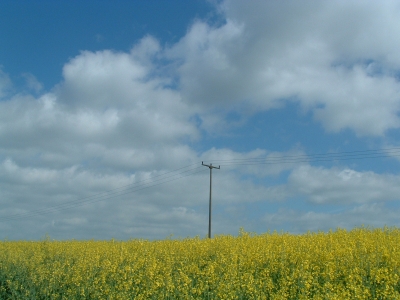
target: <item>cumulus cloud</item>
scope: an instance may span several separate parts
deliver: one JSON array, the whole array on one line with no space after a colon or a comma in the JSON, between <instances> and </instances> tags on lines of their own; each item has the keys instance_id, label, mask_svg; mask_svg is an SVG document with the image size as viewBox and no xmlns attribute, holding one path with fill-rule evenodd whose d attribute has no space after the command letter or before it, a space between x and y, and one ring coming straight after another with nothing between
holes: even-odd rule
<instances>
[{"instance_id":1,"label":"cumulus cloud","mask_svg":"<svg viewBox=\"0 0 400 300\"><path fill-rule=\"evenodd\" d=\"M253 175L258 177L273 176L279 176L282 172L291 170L300 165L304 164L308 161L308 157L303 150L294 148L293 150L283 152L273 151L268 151L264 149L257 149L243 153L239 153L227 148L222 148L216 149L214 147L203 153L201 158L206 161L209 160L214 161L219 165L230 170L239 172L242 174Z\"/></svg>"},{"instance_id":2,"label":"cumulus cloud","mask_svg":"<svg viewBox=\"0 0 400 300\"><path fill-rule=\"evenodd\" d=\"M51 90L43 92L41 83L31 74L24 74L30 92L10 94L12 83L8 75L0 70L0 187L3 200L0 215L11 222L0 222L1 232L15 232L14 238L40 238L47 231L56 238L119 238L136 237L163 238L173 233L177 236L205 235L207 227L209 171L200 161L222 165L213 175L216 214L215 227L218 232L233 233L250 219L244 212L252 206L260 216L271 206L284 203L296 207L296 199L301 197L310 208L308 212L282 210L265 216L261 221L275 227L288 222L294 231L341 226L351 226L368 219L379 225L386 219L395 222L395 216L382 205L388 200L398 200L400 176L357 171L347 167L326 168L310 166L302 148L279 152L255 147L241 153L225 147L211 147L199 152L192 144L205 136L225 134L233 127L241 126L255 113L272 109L283 109L288 102L296 102L329 132L350 129L360 136L379 136L399 127L400 93L398 76L400 61L398 33L400 10L397 1L371 2L348 1L344 2L289 1L285 2L225 0L217 5L220 15L219 23L196 20L177 44L165 46L151 36L146 36L127 52L107 50L82 52L65 63L62 71L63 80ZM326 205L352 205L352 209L339 213L329 213L310 209ZM30 218L10 218L16 214ZM261 220L255 216L253 225Z\"/></svg>"},{"instance_id":3,"label":"cumulus cloud","mask_svg":"<svg viewBox=\"0 0 400 300\"><path fill-rule=\"evenodd\" d=\"M309 166L302 166L293 170L288 179L288 183L295 193L306 196L309 201L319 204L338 204L369 203L379 201L388 201L398 199L400 190L399 186L400 182L400 176L388 174L377 174L371 171L365 172L360 172L347 168L335 168L327 169L320 167L313 167Z\"/></svg>"},{"instance_id":4,"label":"cumulus cloud","mask_svg":"<svg viewBox=\"0 0 400 300\"><path fill-rule=\"evenodd\" d=\"M309 231L313 232L334 230L338 228L352 229L356 227L367 226L375 227L394 226L399 226L398 215L400 209L391 209L385 206L381 203L370 203L356 206L350 209L337 212L326 212L310 211L306 212L287 209L281 209L275 213L268 213L263 216L263 221L266 227L271 230L280 229L293 233L303 233Z\"/></svg>"},{"instance_id":5,"label":"cumulus cloud","mask_svg":"<svg viewBox=\"0 0 400 300\"><path fill-rule=\"evenodd\" d=\"M200 165L172 172L158 171L149 172L138 171L128 176L123 172L114 172L110 174L104 174L83 166L75 166L64 169L23 167L10 159L6 159L0 166L1 191L9 201L4 201L0 213L5 231L14 228L14 238L41 238L44 232L50 233L55 238L124 238L142 236L149 238L163 238L171 234L181 237L199 235L204 236L207 231L209 173L207 168ZM284 200L285 190L277 186L266 187L241 179L238 173L223 169L214 175L213 188L214 209L218 212L228 207L263 201L272 202ZM235 234L241 224L246 220L247 216L231 218L236 213L228 210L227 213L215 215L215 232Z\"/></svg>"},{"instance_id":6,"label":"cumulus cloud","mask_svg":"<svg viewBox=\"0 0 400 300\"><path fill-rule=\"evenodd\" d=\"M27 73L23 73L22 76L25 79L27 88L32 91L38 93L43 89L43 86L37 79L33 74Z\"/></svg>"},{"instance_id":7,"label":"cumulus cloud","mask_svg":"<svg viewBox=\"0 0 400 300\"><path fill-rule=\"evenodd\" d=\"M125 114L117 107L103 111L94 106L82 109L78 106L72 108L60 98L62 86L58 86L57 92L44 94L38 97L16 95L6 102L2 102L0 136L3 141L0 148L3 159L0 166L1 190L8 200L4 202L0 214L7 222L4 231L14 228L14 238L41 238L46 231L56 238L124 238L145 232L148 238L162 238L172 233L179 236L202 234L201 224L206 224L208 192L208 170L200 165L200 158L216 160L215 153L227 153L218 158L233 158L250 157L265 154L266 150L258 150L245 154L223 149L213 150L201 157L185 143L178 142L180 134L159 138L150 135L144 141L133 134L156 125L151 118L140 128L124 131L119 125ZM278 188L258 186L250 181L243 182L237 173L224 169L222 173L214 176L216 206L230 205L264 200L273 201L282 199ZM194 162L198 162L188 171L168 173L171 169ZM168 110L162 112L163 105L152 107L158 114L168 114ZM228 224L217 220L216 228L228 229ZM169 124L164 124L159 130L168 130ZM184 125L189 127L193 126L188 119ZM121 140L117 139L112 135L121 135ZM128 103L124 109L131 109ZM225 221L229 220L229 216L224 216ZM159 101L169 101L167 97ZM171 111L171 119L176 115ZM178 120L184 119L180 114Z\"/></svg>"},{"instance_id":8,"label":"cumulus cloud","mask_svg":"<svg viewBox=\"0 0 400 300\"><path fill-rule=\"evenodd\" d=\"M170 80L157 73L157 68L152 65L153 57L159 51L156 40L146 37L128 53L108 51L91 52L85 51L65 64L63 71L64 80L52 90L36 96L25 93L17 94L0 103L0 174L2 195L8 199L2 202L0 214L3 219L2 226L5 232L13 228L14 238L40 238L45 232L52 233L55 238L108 238L115 237L126 238L136 233L128 228L147 228L151 238L151 225L160 228L160 224L169 224L164 226L169 233L191 234L196 225L192 222L181 232L174 224L178 218L195 220L196 215L203 216L187 206L195 204L199 197L188 197L187 203L183 203L179 190L173 189L164 193L162 187L157 189L159 183L164 183L180 177L161 177L164 181L152 178L183 165L190 165L198 156L185 142L198 139L198 130L191 120L193 110L182 101L179 92L168 87ZM146 207L153 208L146 219L141 214ZM194 184L189 182L186 193L190 195ZM159 231L157 237L162 239L164 232ZM2 84L9 79L4 73ZM149 203L148 197L153 197L155 203ZM103 220L107 220L108 225L103 228Z\"/></svg>"},{"instance_id":9,"label":"cumulus cloud","mask_svg":"<svg viewBox=\"0 0 400 300\"><path fill-rule=\"evenodd\" d=\"M22 156L26 155L26 151L31 151L31 155L50 163L78 164L96 158L111 166L153 166L163 161L172 164L178 159L188 162L192 150L178 141L183 140L198 139L198 130L191 120L192 109L182 101L179 93L166 86L168 80L153 74L152 68L143 56L158 50L155 41L146 37L143 42L135 47L131 53L119 53L106 50L98 52L84 52L74 58L64 66L64 82L60 83L54 91L43 94L38 97L17 94L8 101L0 103L0 137L4 142L1 147L3 156L18 156L18 152L23 150Z\"/></svg>"},{"instance_id":10,"label":"cumulus cloud","mask_svg":"<svg viewBox=\"0 0 400 300\"><path fill-rule=\"evenodd\" d=\"M215 26L202 21L195 22L186 35L166 53L171 57L180 60L178 72L183 96L186 101L199 103L217 110L223 107L247 113L284 106L289 101L299 102L304 109L312 112L316 120L322 123L326 130L336 132L346 128L352 129L359 135L382 135L389 129L399 127L400 89L397 76L400 66L400 55L394 50L399 48L399 40L391 38L398 35L400 7L396 1L386 1L382 3L349 1L339 3L307 1L300 4L293 1L282 3L255 1L248 3L232 0L222 2L220 9L225 23ZM212 111L203 114L206 130L211 127L206 125Z\"/></svg>"},{"instance_id":11,"label":"cumulus cloud","mask_svg":"<svg viewBox=\"0 0 400 300\"><path fill-rule=\"evenodd\" d=\"M64 68L65 81L58 90L59 102L66 107L73 109L74 115L92 124L96 124L96 114L102 115L109 114L111 125L116 125L118 130L112 132L112 139L127 145L135 144L137 146L151 142L158 142L164 144L186 137L197 138L197 129L189 120L193 112L181 99L179 93L167 87L169 80L153 75L152 68L146 60L145 53L149 55L154 51L158 51L154 41L146 38L142 43L133 49L131 53L114 53L110 51L93 52L84 52L69 62ZM104 138L104 130L98 128ZM129 132L130 138L125 139Z\"/></svg>"}]
</instances>

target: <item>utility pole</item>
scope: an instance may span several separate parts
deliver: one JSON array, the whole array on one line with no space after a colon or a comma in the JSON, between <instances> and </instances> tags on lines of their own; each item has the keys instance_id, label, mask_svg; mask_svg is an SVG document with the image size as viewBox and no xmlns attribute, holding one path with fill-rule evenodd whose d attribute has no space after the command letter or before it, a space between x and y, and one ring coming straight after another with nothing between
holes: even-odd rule
<instances>
[{"instance_id":1,"label":"utility pole","mask_svg":"<svg viewBox=\"0 0 400 300\"><path fill-rule=\"evenodd\" d=\"M220 165L219 167L212 166L211 162L210 165L207 165L202 162L202 165L208 167L210 170L210 183L209 200L209 221L208 234L208 238L211 238L211 219L212 201L212 170L213 168L218 169L220 169Z\"/></svg>"}]
</instances>

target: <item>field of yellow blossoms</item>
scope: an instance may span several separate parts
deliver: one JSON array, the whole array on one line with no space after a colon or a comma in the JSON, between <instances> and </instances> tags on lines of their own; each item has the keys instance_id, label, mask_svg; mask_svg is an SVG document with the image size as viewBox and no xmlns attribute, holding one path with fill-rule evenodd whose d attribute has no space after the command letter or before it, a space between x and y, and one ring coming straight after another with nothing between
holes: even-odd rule
<instances>
[{"instance_id":1,"label":"field of yellow blossoms","mask_svg":"<svg viewBox=\"0 0 400 300\"><path fill-rule=\"evenodd\" d=\"M41 241L0 241L0 299L283 299L400 299L400 228L386 228L380 229L357 228L350 231L339 229L326 233L322 232L297 235L276 232L257 235L240 231L239 236L217 236L211 239L190 238L182 240L167 239L160 241L135 240L125 241L53 241L49 239Z\"/></svg>"}]
</instances>

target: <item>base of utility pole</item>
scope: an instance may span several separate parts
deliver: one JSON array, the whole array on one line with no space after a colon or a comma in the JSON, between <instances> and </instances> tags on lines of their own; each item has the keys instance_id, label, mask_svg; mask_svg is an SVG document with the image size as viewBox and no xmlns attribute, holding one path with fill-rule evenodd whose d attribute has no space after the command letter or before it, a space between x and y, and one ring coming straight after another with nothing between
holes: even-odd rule
<instances>
[{"instance_id":1,"label":"base of utility pole","mask_svg":"<svg viewBox=\"0 0 400 300\"><path fill-rule=\"evenodd\" d=\"M207 165L202 162L202 165L208 167L210 170L210 182L209 199L209 219L208 234L208 238L211 238L211 220L212 202L212 170L213 168L218 169L220 169L220 166L216 167L211 164Z\"/></svg>"}]
</instances>

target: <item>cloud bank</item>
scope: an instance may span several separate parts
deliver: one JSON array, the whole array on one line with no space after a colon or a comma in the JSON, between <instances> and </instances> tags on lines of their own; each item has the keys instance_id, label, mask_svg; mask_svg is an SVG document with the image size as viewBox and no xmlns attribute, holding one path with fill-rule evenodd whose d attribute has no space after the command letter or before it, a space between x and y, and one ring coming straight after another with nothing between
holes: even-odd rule
<instances>
[{"instance_id":1,"label":"cloud bank","mask_svg":"<svg viewBox=\"0 0 400 300\"><path fill-rule=\"evenodd\" d=\"M176 44L163 45L154 37L146 36L128 52L105 50L95 52L83 51L65 63L62 70L63 80L50 91L43 91L41 83L30 73L24 75L30 91L17 91L5 70L0 70L0 185L2 201L0 216L4 220L18 214L26 217L0 222L0 234L12 238L39 238L47 232L56 238L125 238L134 237L163 238L174 232L175 236L206 235L209 169L200 166L202 160L226 165L215 174L216 222L216 233L235 233L250 218L236 208L258 205L276 210L248 223L251 230L258 230L286 228L293 231L341 226L354 226L368 220L380 226L385 221L396 223L394 215L399 208L390 209L384 205L388 201L398 200L400 175L356 170L346 166L332 168L312 165L305 160L300 164L275 164L267 169L263 163L244 167L235 166L232 161L260 158L267 162L273 158L307 154L293 145L293 149L277 151L255 147L252 151L242 152L224 147L209 147L201 152L195 147L208 137L222 135L245 123L257 113L274 109L283 109L290 103L297 103L304 112L310 112L315 122L322 125L328 135L348 129L360 137L385 137L387 131L399 129L400 91L399 77L400 61L398 31L400 27L400 6L397 1L295 2L277 2L228 0L216 5L220 22L212 23L205 20L196 20ZM280 204L297 206L302 201L309 204L307 212L279 209ZM323 205L335 205L345 210L336 213L319 212ZM241 122L232 121L228 115L233 112L240 116ZM172 183L158 185L157 175ZM177 168L191 166L186 174ZM125 186L113 195L106 193ZM67 209L62 205L74 203Z\"/></svg>"}]
</instances>

